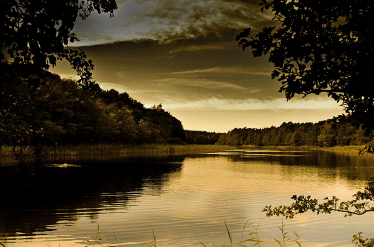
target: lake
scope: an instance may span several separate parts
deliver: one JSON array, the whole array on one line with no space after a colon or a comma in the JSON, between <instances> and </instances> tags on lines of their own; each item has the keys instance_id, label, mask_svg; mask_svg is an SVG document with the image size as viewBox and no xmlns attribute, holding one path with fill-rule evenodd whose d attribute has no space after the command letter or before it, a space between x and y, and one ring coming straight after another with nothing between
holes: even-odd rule
<instances>
[{"instance_id":1,"label":"lake","mask_svg":"<svg viewBox=\"0 0 374 247\"><path fill-rule=\"evenodd\" d=\"M291 195L310 195L321 200L327 196L335 195L344 200L351 200L351 195L364 188L369 177L374 177L374 159L370 157L351 157L327 152L266 149L248 149L214 153L183 156L139 157L107 157L73 158L62 160L51 160L49 165L35 170L20 170L11 165L5 164L0 166L1 191L0 208L0 242L10 247L58 246L65 247L75 247L93 245L96 238L102 243L114 246L144 246L156 236L157 246L202 246L199 241L208 246L221 246L229 243L226 227L230 230L233 240L238 243L243 233L243 225L248 221L258 228L260 240L266 241L261 246L279 246L272 238L281 239L282 235L278 227L282 224L282 217L267 218L261 210L267 205L291 205ZM309 212L290 219L283 219L286 230L290 237L294 238L292 231L298 232L303 246L353 246L351 242L352 235L362 230L364 237L374 237L374 213L344 218L344 214L335 212L330 215L317 215ZM248 237L248 232L255 229L251 226L244 231L244 237Z\"/></svg>"}]
</instances>

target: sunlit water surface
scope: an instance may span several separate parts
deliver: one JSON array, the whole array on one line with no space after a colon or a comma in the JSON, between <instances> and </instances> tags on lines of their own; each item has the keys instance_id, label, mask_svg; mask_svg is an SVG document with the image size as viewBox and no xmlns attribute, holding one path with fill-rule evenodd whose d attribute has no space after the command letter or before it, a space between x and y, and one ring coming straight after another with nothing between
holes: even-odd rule
<instances>
[{"instance_id":1,"label":"sunlit water surface","mask_svg":"<svg viewBox=\"0 0 374 247\"><path fill-rule=\"evenodd\" d=\"M3 232L1 242L10 247L52 246L73 247L91 245L97 238L102 243L117 246L141 246L152 241L154 233L158 246L201 246L200 241L207 246L221 246L229 241L225 224L230 231L234 242L239 242L243 233L243 225L248 221L259 229L259 238L265 242L261 246L278 246L272 238L281 239L282 235L278 227L282 225L282 218L275 217L267 218L261 210L267 205L288 205L292 203L291 196L295 194L311 195L321 200L327 196L335 195L344 200L350 199L352 194L363 188L370 177L374 177L374 166L373 159L366 157L351 157L323 152L301 151L258 150L252 149L188 156L131 158L121 157L101 157L82 160L77 159L58 161L51 161L49 166L33 171L15 171L13 166L5 165L1 166L1 184L0 227ZM316 215L312 213L306 213L283 221L289 236L295 238L293 231L298 232L303 246L351 246L352 235L362 230L365 237L374 237L374 214L346 217L341 213L334 213L330 215ZM248 231L254 231L254 227L248 227L244 232L243 238L248 237Z\"/></svg>"}]
</instances>

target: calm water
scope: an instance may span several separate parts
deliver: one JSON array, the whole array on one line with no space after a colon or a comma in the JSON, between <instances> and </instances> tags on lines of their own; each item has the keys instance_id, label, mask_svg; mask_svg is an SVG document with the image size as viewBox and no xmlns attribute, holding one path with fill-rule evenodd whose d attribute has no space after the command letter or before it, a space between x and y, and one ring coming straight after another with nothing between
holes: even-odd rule
<instances>
[{"instance_id":1,"label":"calm water","mask_svg":"<svg viewBox=\"0 0 374 247\"><path fill-rule=\"evenodd\" d=\"M102 242L116 246L139 246L153 239L153 231L159 246L201 246L200 241L208 246L228 244L225 221L233 236L234 241L240 242L243 226L247 220L257 225L261 224L259 228L260 238L267 242L262 246L277 246L272 237L281 239L279 228L283 219L276 217L266 218L262 210L265 205L290 205L293 201L289 198L295 194L311 195L320 199L334 195L346 200L351 198L352 194L363 188L367 179L374 176L374 160L369 158L344 156L323 152L307 152L266 150L262 149L224 152L191 156L130 158L120 157L101 157L83 160L51 161L49 166L33 171L20 171L9 165L0 166L0 188L1 192L0 207L0 228L4 232L0 241L10 247L52 246L73 247L85 246L94 240L98 231ZM308 213L284 221L288 232L296 231L301 237L303 246L352 246L351 241L352 235L360 231L364 232L364 237L374 237L374 213L361 216L355 216L344 218L344 214L318 215Z\"/></svg>"}]
</instances>

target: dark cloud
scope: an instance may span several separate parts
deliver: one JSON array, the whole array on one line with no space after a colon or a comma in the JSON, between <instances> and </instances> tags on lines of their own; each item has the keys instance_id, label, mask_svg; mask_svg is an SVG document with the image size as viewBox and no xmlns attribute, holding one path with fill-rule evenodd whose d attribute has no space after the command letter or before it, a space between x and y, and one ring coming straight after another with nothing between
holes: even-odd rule
<instances>
[{"instance_id":1,"label":"dark cloud","mask_svg":"<svg viewBox=\"0 0 374 247\"><path fill-rule=\"evenodd\" d=\"M169 42L180 39L188 39L214 34L219 37L223 37L229 30L234 30L237 32L242 29L248 27L258 30L271 21L269 16L259 11L258 5L260 0L243 1L237 0L232 1L226 0L149 0L145 1L141 0L135 1L119 1L117 10L114 18L104 15L92 14L87 20L77 22L74 30L83 41L77 45L105 43L115 41L139 39L149 39L158 40L164 42Z\"/></svg>"},{"instance_id":2,"label":"dark cloud","mask_svg":"<svg viewBox=\"0 0 374 247\"><path fill-rule=\"evenodd\" d=\"M259 1L227 1L223 0L219 1L191 1L159 0L155 2L155 8L150 12L145 15L148 20L151 20L154 26L164 27L163 28L151 31L153 37L163 40L176 39L176 38L183 39L193 38L201 35L204 36L213 32L216 36L222 36L229 30L239 30L245 27L250 27L258 29L263 25L263 21L268 23L269 19L259 11L258 5Z\"/></svg>"}]
</instances>

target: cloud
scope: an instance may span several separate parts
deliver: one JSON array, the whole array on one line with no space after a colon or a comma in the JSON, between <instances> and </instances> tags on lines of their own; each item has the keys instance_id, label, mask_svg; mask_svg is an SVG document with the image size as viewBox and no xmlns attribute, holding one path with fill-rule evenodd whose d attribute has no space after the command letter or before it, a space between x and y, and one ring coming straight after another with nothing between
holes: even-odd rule
<instances>
[{"instance_id":1,"label":"cloud","mask_svg":"<svg viewBox=\"0 0 374 247\"><path fill-rule=\"evenodd\" d=\"M152 11L146 13L144 17L148 20L148 24L158 28L148 33L155 38L162 40L185 39L195 38L198 36L205 36L210 33L215 33L219 38L225 30L232 29L238 30L245 27L251 27L255 29L263 23L269 21L269 17L260 12L258 6L259 0L249 1L207 0L152 0L153 6Z\"/></svg>"},{"instance_id":2,"label":"cloud","mask_svg":"<svg viewBox=\"0 0 374 247\"><path fill-rule=\"evenodd\" d=\"M183 86L188 87L192 87L203 88L211 90L233 89L238 90L248 90L248 88L246 88L240 85L233 83L229 82L225 82L214 80L202 78L203 79L197 79L191 80L187 78L166 78L162 79L155 80L153 81L160 83L166 83L169 88L171 84L178 87Z\"/></svg>"},{"instance_id":3,"label":"cloud","mask_svg":"<svg viewBox=\"0 0 374 247\"><path fill-rule=\"evenodd\" d=\"M287 102L286 99L281 98L270 100L247 99L241 100L224 99L212 98L200 100L194 101L180 101L178 102L174 100L170 101L166 100L163 104L165 108L171 110L175 109L180 110L204 110L208 109L221 110L300 110L304 109L315 110L327 110L341 108L336 102L331 99L317 100L318 99L306 100L291 100Z\"/></svg>"},{"instance_id":4,"label":"cloud","mask_svg":"<svg viewBox=\"0 0 374 247\"><path fill-rule=\"evenodd\" d=\"M223 50L227 49L227 44L222 43L220 44L216 44L198 45L187 45L181 46L175 49L170 50L169 53L170 54L186 51L190 52L194 52L204 50Z\"/></svg>"},{"instance_id":5,"label":"cloud","mask_svg":"<svg viewBox=\"0 0 374 247\"><path fill-rule=\"evenodd\" d=\"M188 70L172 72L168 73L168 74L176 76L200 75L203 74L238 74L257 75L270 76L272 70L267 68L267 69L262 68L256 69L257 70L241 67L211 67L213 68L198 69L192 70Z\"/></svg>"},{"instance_id":6,"label":"cloud","mask_svg":"<svg viewBox=\"0 0 374 247\"><path fill-rule=\"evenodd\" d=\"M118 1L118 8L114 13L114 17L109 19L109 15L103 14L92 13L87 20L78 20L73 31L76 32L81 41L73 44L81 46L125 40L144 39L157 40L161 42L171 42L175 40L184 40L193 39L200 36L205 36L209 34L213 34L218 37L224 37L227 30L240 30L247 27L257 30L270 21L271 17L260 11L258 6L259 0L242 1L236 0L139 0L130 0L128 1Z\"/></svg>"}]
</instances>

